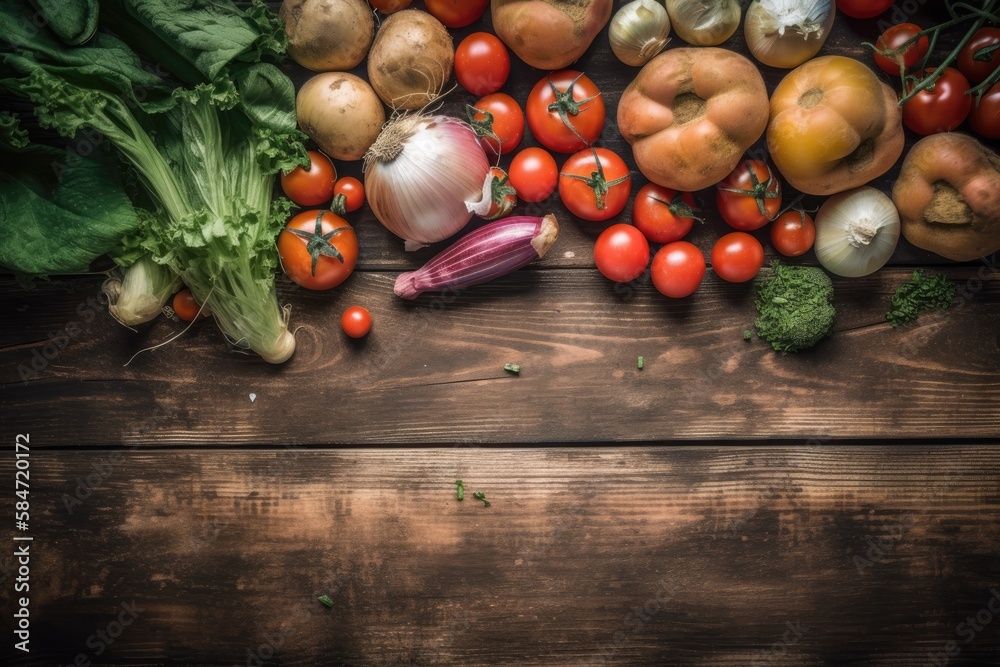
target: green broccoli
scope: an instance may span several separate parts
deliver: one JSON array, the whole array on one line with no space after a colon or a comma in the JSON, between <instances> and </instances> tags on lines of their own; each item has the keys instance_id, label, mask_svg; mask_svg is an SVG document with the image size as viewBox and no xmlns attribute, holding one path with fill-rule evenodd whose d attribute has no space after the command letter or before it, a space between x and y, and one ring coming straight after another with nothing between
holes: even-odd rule
<instances>
[{"instance_id":1,"label":"green broccoli","mask_svg":"<svg viewBox=\"0 0 1000 667\"><path fill-rule=\"evenodd\" d=\"M813 267L786 266L775 260L772 264L773 274L758 282L755 306L760 314L755 323L758 336L771 344L774 350L783 353L800 351L811 347L829 333L835 317L835 309L832 303L833 287L830 279L821 269Z\"/></svg>"}]
</instances>

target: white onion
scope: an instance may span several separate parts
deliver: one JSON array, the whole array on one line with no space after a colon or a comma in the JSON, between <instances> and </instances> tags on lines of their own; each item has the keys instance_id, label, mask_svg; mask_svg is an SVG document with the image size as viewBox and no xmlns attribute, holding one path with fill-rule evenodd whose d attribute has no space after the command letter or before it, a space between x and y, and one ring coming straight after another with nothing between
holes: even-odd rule
<instances>
[{"instance_id":1,"label":"white onion","mask_svg":"<svg viewBox=\"0 0 1000 667\"><path fill-rule=\"evenodd\" d=\"M745 37L750 51L757 60L766 65L783 68L797 67L817 54L829 35L836 13L832 0L753 0L747 11L744 26Z\"/></svg>"},{"instance_id":2,"label":"white onion","mask_svg":"<svg viewBox=\"0 0 1000 667\"><path fill-rule=\"evenodd\" d=\"M736 0L666 0L666 6L672 26L677 35L690 44L697 46L716 46L727 40L738 28L741 16L741 4Z\"/></svg>"},{"instance_id":3,"label":"white onion","mask_svg":"<svg viewBox=\"0 0 1000 667\"><path fill-rule=\"evenodd\" d=\"M609 29L609 39L612 50L623 63L633 66L642 66L661 51L669 40L670 26L669 16L664 6L657 0L633 0L619 9L612 19Z\"/></svg>"},{"instance_id":4,"label":"white onion","mask_svg":"<svg viewBox=\"0 0 1000 667\"><path fill-rule=\"evenodd\" d=\"M377 219L389 230L406 241L406 249L413 249L448 238L463 228L472 216L466 205L467 201L479 201L490 164L471 127L455 118L417 114L404 114L396 117L387 124L364 157L365 187L367 199Z\"/></svg>"},{"instance_id":5,"label":"white onion","mask_svg":"<svg viewBox=\"0 0 1000 667\"><path fill-rule=\"evenodd\" d=\"M896 247L900 233L900 218L892 200L880 191L870 187L862 187L832 196L821 207L815 219L816 230L815 251L819 262L831 273L846 277L861 277L872 273L885 265Z\"/></svg>"}]
</instances>

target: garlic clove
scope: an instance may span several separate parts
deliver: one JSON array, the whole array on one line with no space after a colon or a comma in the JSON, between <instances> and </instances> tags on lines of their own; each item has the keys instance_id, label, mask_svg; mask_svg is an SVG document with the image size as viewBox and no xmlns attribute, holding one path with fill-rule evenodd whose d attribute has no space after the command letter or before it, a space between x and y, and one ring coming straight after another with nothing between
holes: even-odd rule
<instances>
[{"instance_id":1,"label":"garlic clove","mask_svg":"<svg viewBox=\"0 0 1000 667\"><path fill-rule=\"evenodd\" d=\"M671 27L669 16L664 6L656 0L633 0L621 8L612 19L609 29L609 39L611 47L616 56L624 63L631 66L642 66L661 51L667 43Z\"/></svg>"}]
</instances>

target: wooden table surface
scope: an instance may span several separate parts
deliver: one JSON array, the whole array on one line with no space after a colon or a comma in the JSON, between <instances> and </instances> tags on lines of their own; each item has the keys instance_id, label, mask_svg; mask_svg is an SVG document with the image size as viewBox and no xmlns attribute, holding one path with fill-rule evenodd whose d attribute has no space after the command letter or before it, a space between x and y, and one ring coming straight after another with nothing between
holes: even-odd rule
<instances>
[{"instance_id":1,"label":"wooden table surface","mask_svg":"<svg viewBox=\"0 0 1000 667\"><path fill-rule=\"evenodd\" d=\"M279 278L279 297L291 305L298 352L281 367L230 351L209 321L198 324L177 341L124 365L139 349L167 340L182 327L163 318L135 333L116 324L98 301L102 276L63 277L27 292L0 276L0 434L4 438L2 516L14 517L15 438L30 435L30 586L31 654L16 651L6 631L0 664L231 665L1000 665L1000 372L1000 278L995 257L959 265L901 242L888 267L865 279L834 279L838 315L834 333L811 352L784 356L742 336L755 317L752 286L725 284L710 272L696 296L679 301L662 298L644 276L628 286L609 283L592 268L592 242L604 226L573 219L554 198L541 206L561 219L561 237L545 259L493 284L409 303L392 296L394 276L425 263L441 246L408 254L366 209L352 217L362 248L356 273L334 293L308 293ZM958 283L959 297L951 309L895 330L883 320L890 295L917 267L945 273ZM613 122L620 94L636 71L615 61L604 30L578 65L603 88L609 123L600 142L634 163ZM861 41L876 37L874 23L840 17L823 52L874 62ZM346 341L339 330L339 313L355 302L371 309L375 329L363 342ZM2 628L11 630L19 563L10 548L0 558ZM705 252L725 229L708 190L699 193L708 219L689 238ZM515 61L507 91L521 102L542 73ZM445 100L442 112L457 116L474 98L458 88ZM761 66L770 92L784 72ZM471 28L453 31L455 40L490 25L488 16ZM291 63L285 70L300 85L310 74ZM741 30L724 46L747 53ZM873 184L888 191L899 166ZM465 480L466 500L455 500L456 478ZM503 372L505 362L522 366L519 377ZM359 173L359 165L338 164L342 173ZM646 181L634 170L633 193ZM490 508L470 497L485 491Z\"/></svg>"}]
</instances>

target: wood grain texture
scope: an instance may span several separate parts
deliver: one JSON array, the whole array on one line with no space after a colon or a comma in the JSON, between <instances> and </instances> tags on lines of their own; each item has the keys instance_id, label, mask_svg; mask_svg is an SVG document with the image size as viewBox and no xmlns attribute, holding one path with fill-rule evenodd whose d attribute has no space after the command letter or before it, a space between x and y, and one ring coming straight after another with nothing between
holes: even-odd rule
<instances>
[{"instance_id":1,"label":"wood grain texture","mask_svg":"<svg viewBox=\"0 0 1000 667\"><path fill-rule=\"evenodd\" d=\"M532 442L639 441L728 438L991 438L1000 432L1000 273L959 268L948 272L960 285L960 297L950 311L925 314L915 325L894 330L883 320L890 296L911 271L888 268L866 279L836 281L838 318L834 333L815 349L796 355L778 355L760 340L742 340L755 315L752 286L733 286L710 276L694 300L671 301L660 296L647 280L615 287L591 270L525 271L454 296L429 296L408 304L391 295L392 274L366 271L332 294L287 290L281 296L292 304L299 348L291 361L277 368L245 355L227 353L217 330L208 322L198 324L179 341L124 365L135 352L177 334L183 326L163 319L135 335L102 313L85 322L78 310L99 287L68 292L55 285L40 287L15 327L1 326L3 428L18 431L44 430L39 446L111 445L136 442L153 445ZM339 331L339 313L351 303L366 303L376 323L364 341L351 342ZM48 332L65 330L75 321L80 332L56 351ZM52 351L58 354L36 375L30 366ZM519 377L503 371L505 363L521 364ZM136 432L137 426L155 415L155 427Z\"/></svg>"},{"instance_id":2,"label":"wood grain texture","mask_svg":"<svg viewBox=\"0 0 1000 667\"><path fill-rule=\"evenodd\" d=\"M949 447L665 448L490 450L469 449L330 451L118 452L36 452L33 458L32 659L14 662L9 640L2 645L4 665L70 665L79 654L101 665L607 665L692 667L714 665L858 665L915 667L954 640L962 647L950 665L1000 664L1000 614L965 641L963 621L986 608L1000 581L1000 448ZM99 657L87 641L134 602L138 616ZM465 482L466 501L455 501L454 479ZM7 594L0 605L6 628L13 610ZM1 516L12 516L11 495L0 497ZM13 478L12 458L2 458L0 475ZM488 509L470 496L482 490L493 503ZM335 602L331 610L315 601L323 593Z\"/></svg>"}]
</instances>

